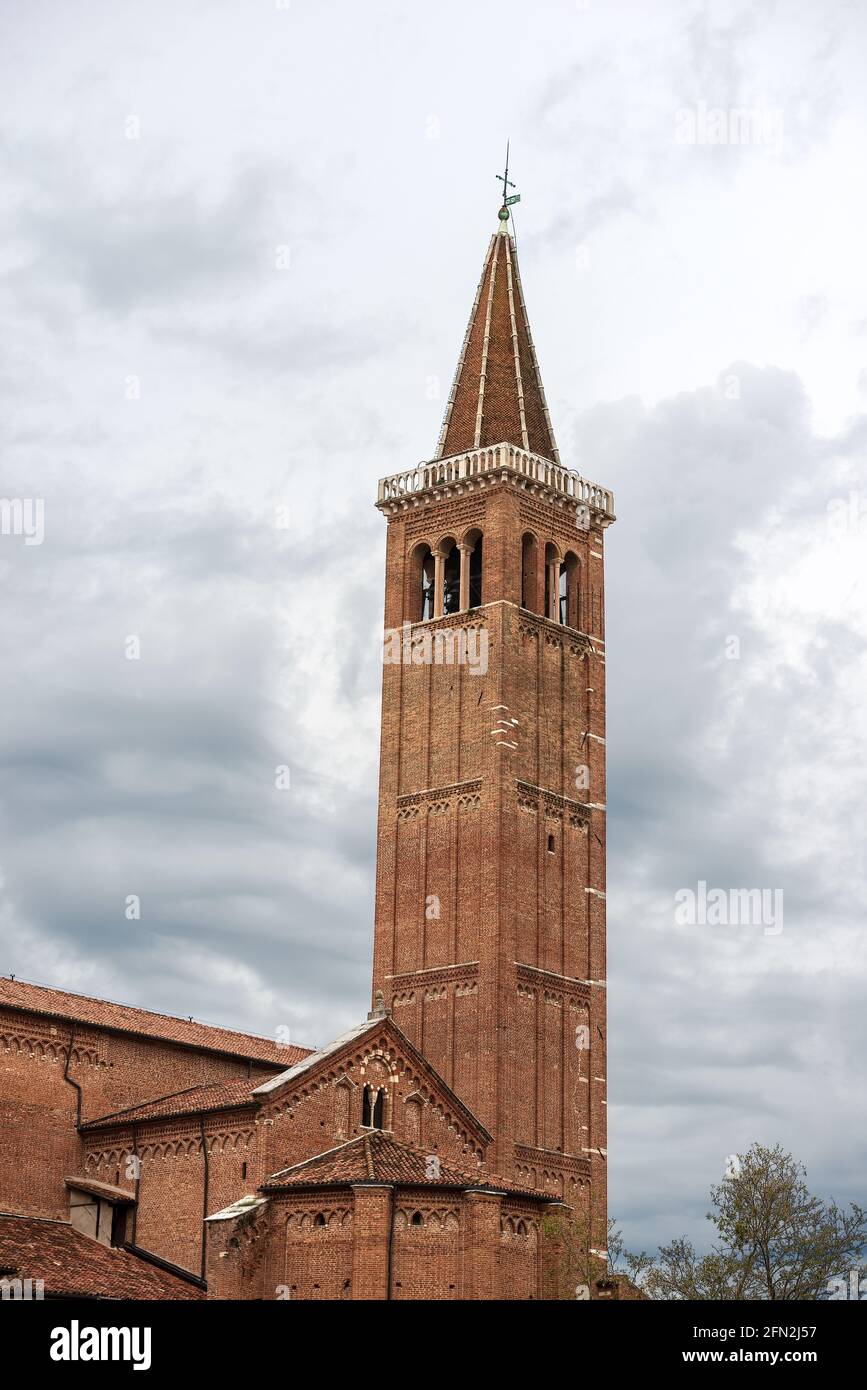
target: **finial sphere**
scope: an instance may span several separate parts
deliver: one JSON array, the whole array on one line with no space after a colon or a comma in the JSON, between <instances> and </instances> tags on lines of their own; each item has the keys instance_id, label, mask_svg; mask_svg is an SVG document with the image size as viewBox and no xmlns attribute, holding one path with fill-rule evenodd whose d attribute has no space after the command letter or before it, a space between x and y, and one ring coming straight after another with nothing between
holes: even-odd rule
<instances>
[{"instance_id":1,"label":"finial sphere","mask_svg":"<svg viewBox=\"0 0 867 1390\"><path fill-rule=\"evenodd\" d=\"M501 207L498 213L498 218L502 221L507 221L509 218L509 210L505 207Z\"/></svg>"}]
</instances>

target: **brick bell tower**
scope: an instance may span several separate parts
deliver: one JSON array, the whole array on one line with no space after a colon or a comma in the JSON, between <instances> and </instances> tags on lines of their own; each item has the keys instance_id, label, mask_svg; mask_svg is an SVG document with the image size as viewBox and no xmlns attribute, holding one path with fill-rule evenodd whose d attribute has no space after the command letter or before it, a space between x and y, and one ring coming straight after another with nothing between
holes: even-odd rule
<instances>
[{"instance_id":1,"label":"brick bell tower","mask_svg":"<svg viewBox=\"0 0 867 1390\"><path fill-rule=\"evenodd\" d=\"M377 506L388 519L375 937L373 987L398 1024L494 1136L487 1163L492 1171L562 1196L588 1224L592 1248L606 1247L606 1031L604 530L614 519L612 493L561 465L530 333L507 206L487 251L434 459L379 482Z\"/></svg>"}]
</instances>

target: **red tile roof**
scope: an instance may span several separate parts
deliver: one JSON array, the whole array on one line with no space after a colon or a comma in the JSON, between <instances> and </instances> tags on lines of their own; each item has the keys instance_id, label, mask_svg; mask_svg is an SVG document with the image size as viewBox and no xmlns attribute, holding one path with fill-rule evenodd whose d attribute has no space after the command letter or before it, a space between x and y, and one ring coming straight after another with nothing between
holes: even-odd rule
<instances>
[{"instance_id":1,"label":"red tile roof","mask_svg":"<svg viewBox=\"0 0 867 1390\"><path fill-rule=\"evenodd\" d=\"M259 1079L245 1077L223 1082L202 1084L94 1119L82 1125L83 1131L108 1127L119 1127L135 1121L196 1114L248 1104L259 1104L253 1098L252 1093L259 1084Z\"/></svg>"},{"instance_id":2,"label":"red tile roof","mask_svg":"<svg viewBox=\"0 0 867 1390\"><path fill-rule=\"evenodd\" d=\"M108 1247L76 1231L66 1222L0 1214L0 1278L44 1280L44 1294L71 1296L88 1295L119 1299L175 1300L203 1299L205 1295L202 1288L123 1249Z\"/></svg>"},{"instance_id":3,"label":"red tile roof","mask_svg":"<svg viewBox=\"0 0 867 1390\"><path fill-rule=\"evenodd\" d=\"M374 1130L335 1148L272 1175L261 1187L264 1192L311 1186L315 1187L374 1181L404 1185L458 1188L488 1188L531 1196L544 1201L552 1200L550 1195L528 1190L479 1168L462 1170L440 1161L438 1175L431 1176L430 1154L394 1139L389 1132Z\"/></svg>"},{"instance_id":4,"label":"red tile roof","mask_svg":"<svg viewBox=\"0 0 867 1390\"><path fill-rule=\"evenodd\" d=\"M287 1067L309 1054L310 1048L281 1044L272 1039L241 1033L186 1019L18 980L0 977L0 1005L122 1032L173 1042L200 1049L273 1064L277 1067Z\"/></svg>"},{"instance_id":5,"label":"red tile roof","mask_svg":"<svg viewBox=\"0 0 867 1390\"><path fill-rule=\"evenodd\" d=\"M436 457L445 457L501 442L511 443L557 463L559 459L531 335L520 281L514 240L503 225L491 239L441 431Z\"/></svg>"},{"instance_id":6,"label":"red tile roof","mask_svg":"<svg viewBox=\"0 0 867 1390\"><path fill-rule=\"evenodd\" d=\"M67 1189L81 1191L104 1199L115 1204L120 1203L132 1203L135 1199L132 1191L86 1177L68 1176L63 1179Z\"/></svg>"}]
</instances>

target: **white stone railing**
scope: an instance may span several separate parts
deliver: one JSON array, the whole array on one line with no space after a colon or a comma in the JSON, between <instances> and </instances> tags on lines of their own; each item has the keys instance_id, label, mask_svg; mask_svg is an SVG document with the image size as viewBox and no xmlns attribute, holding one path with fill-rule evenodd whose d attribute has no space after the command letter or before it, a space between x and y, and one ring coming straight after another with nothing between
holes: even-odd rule
<instances>
[{"instance_id":1,"label":"white stone railing","mask_svg":"<svg viewBox=\"0 0 867 1390\"><path fill-rule=\"evenodd\" d=\"M480 475L509 470L589 507L593 511L614 518L614 493L585 479L577 473L507 442L421 464L417 467L380 480L378 486L378 503L395 502L437 486L461 482Z\"/></svg>"}]
</instances>

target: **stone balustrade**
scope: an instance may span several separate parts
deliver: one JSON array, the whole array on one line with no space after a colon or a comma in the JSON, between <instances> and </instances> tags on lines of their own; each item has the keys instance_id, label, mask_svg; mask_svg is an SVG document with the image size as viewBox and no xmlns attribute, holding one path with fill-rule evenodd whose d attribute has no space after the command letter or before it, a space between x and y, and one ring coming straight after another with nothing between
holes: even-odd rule
<instances>
[{"instance_id":1,"label":"stone balustrade","mask_svg":"<svg viewBox=\"0 0 867 1390\"><path fill-rule=\"evenodd\" d=\"M420 464L416 467L380 480L378 487L378 506L398 503L430 489L468 482L481 475L510 472L581 504L610 520L614 520L614 500L612 492L583 478L580 474L509 443L501 443Z\"/></svg>"}]
</instances>

